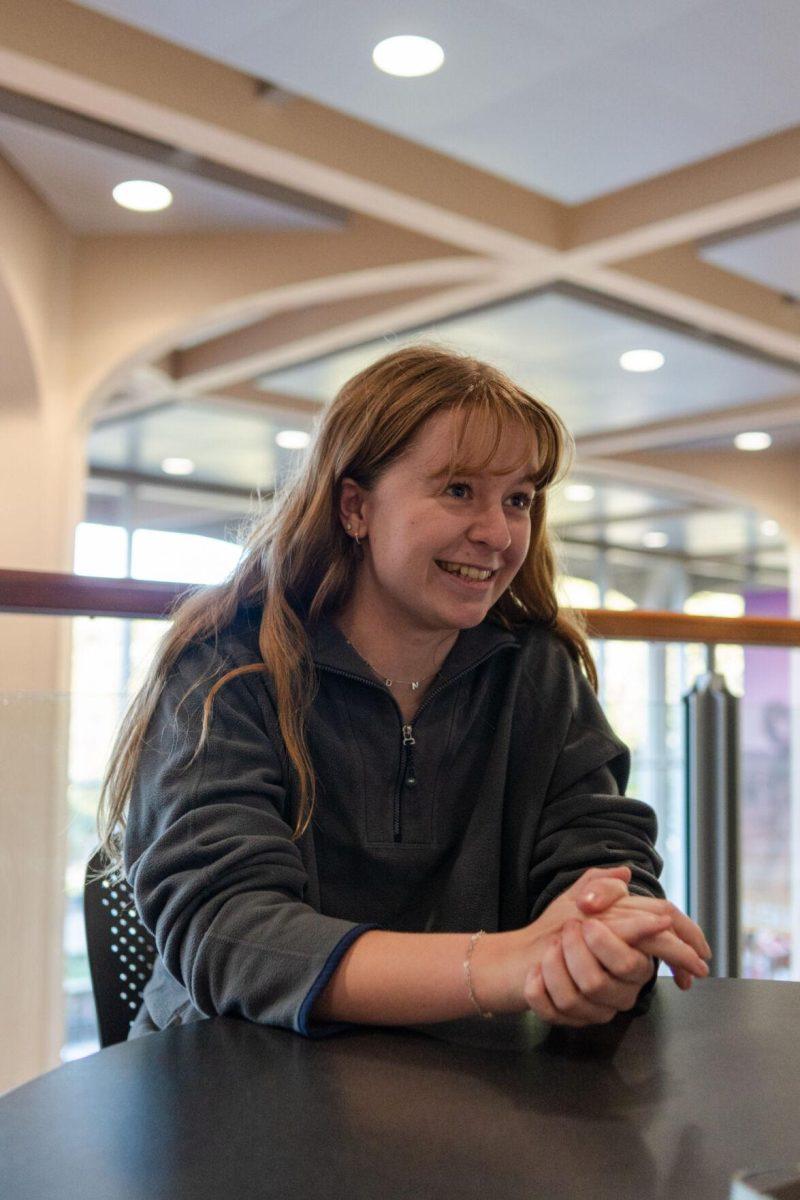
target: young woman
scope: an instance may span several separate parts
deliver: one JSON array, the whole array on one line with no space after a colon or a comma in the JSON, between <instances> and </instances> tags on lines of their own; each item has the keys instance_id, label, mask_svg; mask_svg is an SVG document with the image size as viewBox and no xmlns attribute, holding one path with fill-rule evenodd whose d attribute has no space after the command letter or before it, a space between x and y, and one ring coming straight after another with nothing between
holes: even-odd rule
<instances>
[{"instance_id":1,"label":"young woman","mask_svg":"<svg viewBox=\"0 0 800 1200\"><path fill-rule=\"evenodd\" d=\"M216 1014L233 1014L314 1036L335 1032L350 1023L411 1024L531 1009L547 1021L576 1025L604 1022L630 1008L653 979L656 956L669 963L680 987L707 973L708 945L697 926L661 897L654 814L644 803L624 797L630 758L597 704L595 667L577 617L557 607L555 559L546 524L546 493L563 468L569 437L556 415L489 365L430 347L395 351L350 380L324 414L306 463L268 517L254 527L239 565L226 583L198 591L181 605L115 745L101 803L100 832L112 863L122 857L141 918L156 940L159 957L131 1035Z\"/></svg>"}]
</instances>

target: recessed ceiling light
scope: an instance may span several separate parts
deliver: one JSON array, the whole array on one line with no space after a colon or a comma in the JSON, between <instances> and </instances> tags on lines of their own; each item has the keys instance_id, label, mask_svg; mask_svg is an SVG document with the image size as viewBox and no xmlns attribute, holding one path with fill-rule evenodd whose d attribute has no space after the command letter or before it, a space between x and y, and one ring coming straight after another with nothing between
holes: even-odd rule
<instances>
[{"instance_id":1,"label":"recessed ceiling light","mask_svg":"<svg viewBox=\"0 0 800 1200\"><path fill-rule=\"evenodd\" d=\"M761 522L760 529L762 534L769 537L777 536L780 531L780 525L776 520L768 519Z\"/></svg>"},{"instance_id":2,"label":"recessed ceiling light","mask_svg":"<svg viewBox=\"0 0 800 1200\"><path fill-rule=\"evenodd\" d=\"M768 433L760 431L751 431L738 434L734 439L735 447L741 450L752 451L758 451L768 448L772 443L772 438Z\"/></svg>"},{"instance_id":3,"label":"recessed ceiling light","mask_svg":"<svg viewBox=\"0 0 800 1200\"><path fill-rule=\"evenodd\" d=\"M192 474L195 470L195 464L191 459L183 457L167 457L162 460L161 466L162 472L172 475L187 475Z\"/></svg>"},{"instance_id":4,"label":"recessed ceiling light","mask_svg":"<svg viewBox=\"0 0 800 1200\"><path fill-rule=\"evenodd\" d=\"M565 488L565 496L569 501L576 502L586 502L592 500L595 495L595 489L590 485L577 483L569 485Z\"/></svg>"},{"instance_id":5,"label":"recessed ceiling light","mask_svg":"<svg viewBox=\"0 0 800 1200\"><path fill-rule=\"evenodd\" d=\"M145 212L159 211L171 205L173 198L171 191L166 187L158 183L142 180L128 180L118 184L113 188L112 195L115 201L121 206L134 211Z\"/></svg>"},{"instance_id":6,"label":"recessed ceiling light","mask_svg":"<svg viewBox=\"0 0 800 1200\"><path fill-rule=\"evenodd\" d=\"M657 370L665 363L665 356L657 350L639 349L625 352L620 356L619 363L623 369L633 372L648 372Z\"/></svg>"},{"instance_id":7,"label":"recessed ceiling light","mask_svg":"<svg viewBox=\"0 0 800 1200\"><path fill-rule=\"evenodd\" d=\"M445 57L442 47L436 42L426 37L403 35L385 39L376 45L372 53L373 62L381 70L392 75L406 77L416 77L433 73L441 67Z\"/></svg>"},{"instance_id":8,"label":"recessed ceiling light","mask_svg":"<svg viewBox=\"0 0 800 1200\"><path fill-rule=\"evenodd\" d=\"M643 545L649 548L662 548L668 544L669 538L665 532L659 531L651 531L644 534L642 539Z\"/></svg>"},{"instance_id":9,"label":"recessed ceiling light","mask_svg":"<svg viewBox=\"0 0 800 1200\"><path fill-rule=\"evenodd\" d=\"M303 449L309 444L310 436L307 432L298 430L282 430L276 436L275 441L278 446L285 449Z\"/></svg>"}]
</instances>

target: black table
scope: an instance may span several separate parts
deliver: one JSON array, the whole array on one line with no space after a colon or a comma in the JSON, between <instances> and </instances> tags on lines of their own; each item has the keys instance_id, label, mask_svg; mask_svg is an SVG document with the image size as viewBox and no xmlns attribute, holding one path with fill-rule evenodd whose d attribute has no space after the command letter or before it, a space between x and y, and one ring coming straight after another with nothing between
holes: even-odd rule
<instances>
[{"instance_id":1,"label":"black table","mask_svg":"<svg viewBox=\"0 0 800 1200\"><path fill-rule=\"evenodd\" d=\"M0 1098L0 1194L4 1200L214 1200L224 1197L329 1200L488 1200L623 1200L646 1197L713 1200L727 1198L733 1171L800 1160L800 984L706 979L685 995L663 978L648 1014L587 1031L544 1031L531 1016L430 1026L426 1032L364 1028L315 1042L286 1032L222 1017L144 1037L61 1067Z\"/></svg>"}]
</instances>

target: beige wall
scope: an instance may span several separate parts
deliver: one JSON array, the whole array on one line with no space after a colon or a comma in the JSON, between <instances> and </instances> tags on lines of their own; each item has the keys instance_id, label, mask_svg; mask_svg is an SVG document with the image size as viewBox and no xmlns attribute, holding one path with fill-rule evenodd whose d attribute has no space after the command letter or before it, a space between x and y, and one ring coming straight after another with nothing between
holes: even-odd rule
<instances>
[{"instance_id":1,"label":"beige wall","mask_svg":"<svg viewBox=\"0 0 800 1200\"><path fill-rule=\"evenodd\" d=\"M62 1009L60 952L66 824L65 800L69 622L0 614L0 688L3 718L0 724L0 999L0 1091L58 1063ZM70 570L73 530L82 508L84 440L76 426L65 387L65 353L68 342L69 300L72 240L40 201L8 165L0 160L0 441L4 469L0 473L0 565L23 569Z\"/></svg>"}]
</instances>

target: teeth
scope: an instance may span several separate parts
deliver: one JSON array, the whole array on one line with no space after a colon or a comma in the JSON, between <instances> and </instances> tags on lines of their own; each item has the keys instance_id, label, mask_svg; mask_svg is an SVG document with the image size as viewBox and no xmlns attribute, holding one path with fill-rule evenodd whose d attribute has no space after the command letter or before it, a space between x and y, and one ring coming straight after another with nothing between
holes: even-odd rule
<instances>
[{"instance_id":1,"label":"teeth","mask_svg":"<svg viewBox=\"0 0 800 1200\"><path fill-rule=\"evenodd\" d=\"M489 579L494 572L490 570L483 570L476 568L449 562L437 560L442 568L450 573L457 574L465 578L484 581Z\"/></svg>"}]
</instances>

